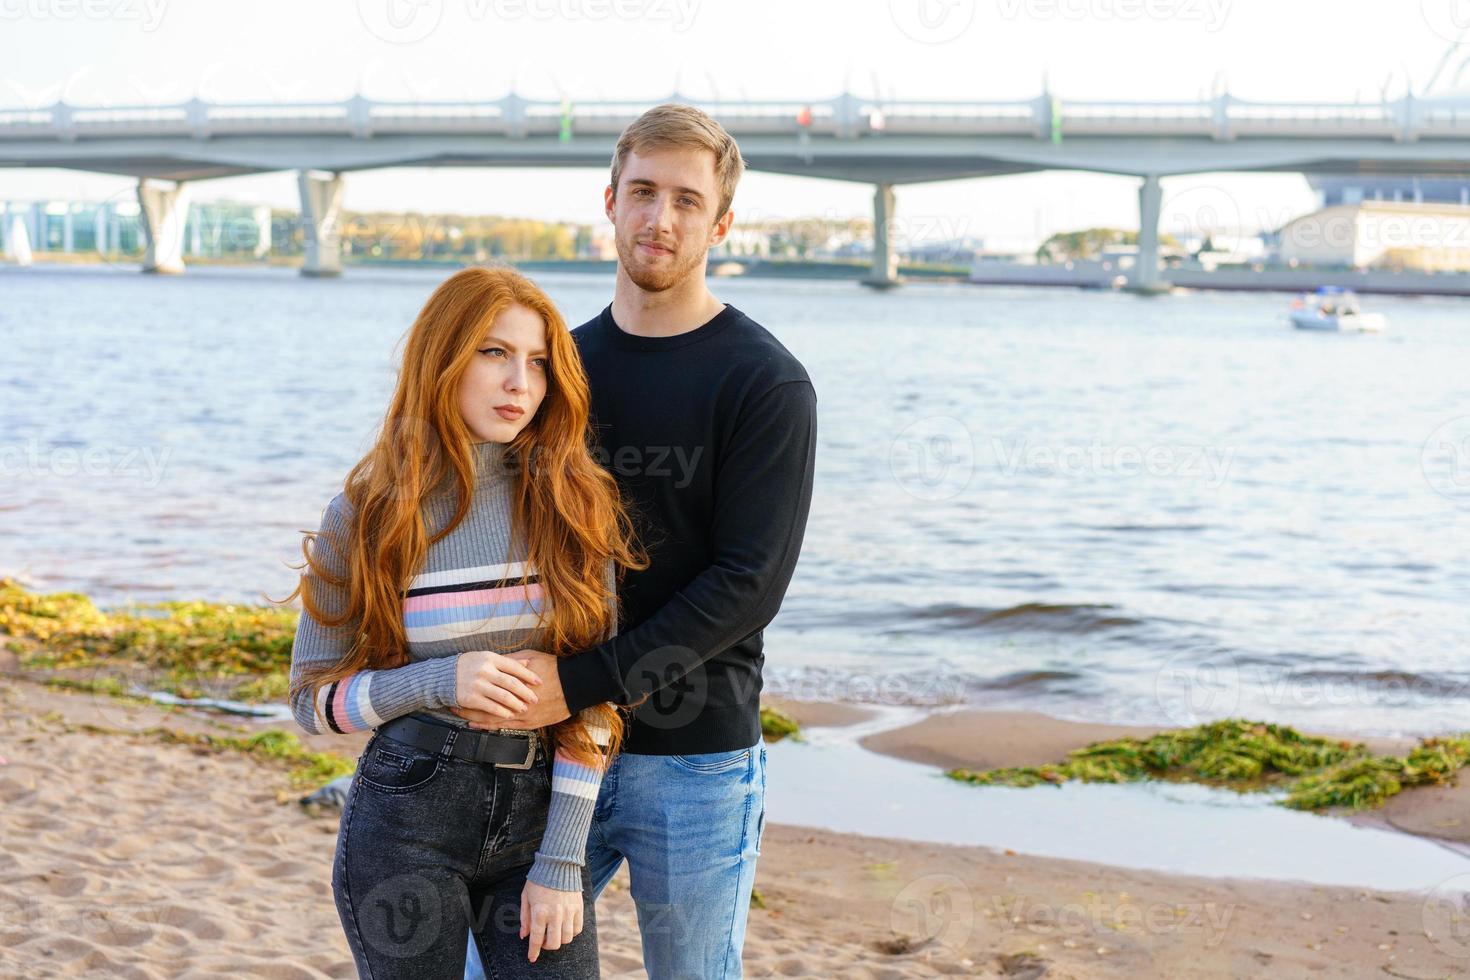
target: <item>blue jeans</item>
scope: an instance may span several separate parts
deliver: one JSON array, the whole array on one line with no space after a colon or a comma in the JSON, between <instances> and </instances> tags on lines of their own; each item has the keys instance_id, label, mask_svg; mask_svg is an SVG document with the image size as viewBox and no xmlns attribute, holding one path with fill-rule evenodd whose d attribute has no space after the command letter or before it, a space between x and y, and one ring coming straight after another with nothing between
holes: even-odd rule
<instances>
[{"instance_id":1,"label":"blue jeans","mask_svg":"<svg viewBox=\"0 0 1470 980\"><path fill-rule=\"evenodd\" d=\"M766 750L760 742L748 749L684 756L620 754L610 766L601 787L588 842L586 874L595 900L626 858L629 864L630 889L638 917L645 970L651 980L716 980L742 977L741 957L765 814ZM466 980L483 979L473 954L467 960Z\"/></svg>"}]
</instances>

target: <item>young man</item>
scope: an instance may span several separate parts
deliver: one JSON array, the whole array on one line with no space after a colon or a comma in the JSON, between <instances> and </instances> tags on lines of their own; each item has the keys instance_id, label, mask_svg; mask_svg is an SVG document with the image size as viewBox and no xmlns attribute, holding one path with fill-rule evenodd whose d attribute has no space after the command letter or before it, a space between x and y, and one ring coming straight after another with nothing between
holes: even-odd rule
<instances>
[{"instance_id":1,"label":"young man","mask_svg":"<svg viewBox=\"0 0 1470 980\"><path fill-rule=\"evenodd\" d=\"M520 653L543 680L535 707L513 719L465 717L491 728L544 726L601 701L636 706L625 747L603 778L587 846L585 875L598 895L626 858L648 972L653 979L741 977L741 954L764 817L765 755L759 720L763 630L776 614L797 561L811 501L816 439L816 395L805 369L771 333L707 289L706 252L725 238L733 222L731 203L743 166L736 143L714 119L692 107L663 104L629 125L617 143L604 209L614 226L619 260L613 303L574 332L591 384L596 444L631 506L652 565L627 577L620 592L624 618L619 636L584 653L559 660L533 650Z\"/></svg>"}]
</instances>

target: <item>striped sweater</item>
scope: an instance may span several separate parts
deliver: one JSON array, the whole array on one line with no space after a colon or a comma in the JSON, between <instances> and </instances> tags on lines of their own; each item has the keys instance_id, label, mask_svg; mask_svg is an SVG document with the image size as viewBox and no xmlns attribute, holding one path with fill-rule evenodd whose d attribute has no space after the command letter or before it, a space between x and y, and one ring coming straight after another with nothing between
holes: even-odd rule
<instances>
[{"instance_id":1,"label":"striped sweater","mask_svg":"<svg viewBox=\"0 0 1470 980\"><path fill-rule=\"evenodd\" d=\"M524 587L520 581L526 568L524 543L511 541L510 508L513 474L505 464L503 443L476 443L477 486L468 515L446 537L430 546L424 563L404 594L403 611L409 662L397 668L361 671L335 682L299 692L291 703L296 722L311 734L348 733L371 729L397 717L417 713L461 728L467 723L449 710L456 705L456 662L458 654L482 649L505 653L538 646L540 618L548 604L533 568ZM558 750L553 763L552 792L547 829L528 877L539 884L564 891L579 891L587 835L602 776L601 768L580 765ZM292 654L292 681L308 666L336 663L349 651L355 631L351 623L329 628L304 611L298 623ZM331 576L346 580L346 561L339 548L348 527L350 506L340 493L326 507L312 554ZM447 525L456 508L453 490L429 494L422 507L430 536ZM313 597L326 615L336 615L346 608L347 589L313 578ZM594 740L605 741L605 729L593 729ZM615 570L610 564L607 572L611 586Z\"/></svg>"}]
</instances>

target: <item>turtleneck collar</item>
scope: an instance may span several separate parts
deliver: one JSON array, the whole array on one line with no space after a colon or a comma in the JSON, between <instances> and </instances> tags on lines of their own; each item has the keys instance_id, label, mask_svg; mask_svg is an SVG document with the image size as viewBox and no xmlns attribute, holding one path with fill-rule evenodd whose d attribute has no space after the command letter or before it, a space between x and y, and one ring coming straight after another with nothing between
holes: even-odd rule
<instances>
[{"instance_id":1,"label":"turtleneck collar","mask_svg":"<svg viewBox=\"0 0 1470 980\"><path fill-rule=\"evenodd\" d=\"M510 480L515 471L508 461L508 443L485 442L471 444L475 457L477 482L483 486Z\"/></svg>"}]
</instances>

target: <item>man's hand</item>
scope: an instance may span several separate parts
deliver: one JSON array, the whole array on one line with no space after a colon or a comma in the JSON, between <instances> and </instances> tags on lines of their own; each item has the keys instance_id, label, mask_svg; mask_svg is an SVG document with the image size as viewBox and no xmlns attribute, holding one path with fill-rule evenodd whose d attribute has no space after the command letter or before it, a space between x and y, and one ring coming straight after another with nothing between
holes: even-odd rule
<instances>
[{"instance_id":1,"label":"man's hand","mask_svg":"<svg viewBox=\"0 0 1470 980\"><path fill-rule=\"evenodd\" d=\"M520 938L529 938L528 960L535 963L541 949L555 950L572 941L582 930L584 923L583 897L581 892L561 891L545 887L526 880L521 898L521 919Z\"/></svg>"},{"instance_id":2,"label":"man's hand","mask_svg":"<svg viewBox=\"0 0 1470 980\"><path fill-rule=\"evenodd\" d=\"M525 649L508 655L509 659L516 661L536 678L535 693L536 702L519 713L508 717L495 712L464 707L451 709L455 714L469 722L471 727L492 730L507 728L535 729L555 724L571 716L561 686L555 657L537 650Z\"/></svg>"}]
</instances>

